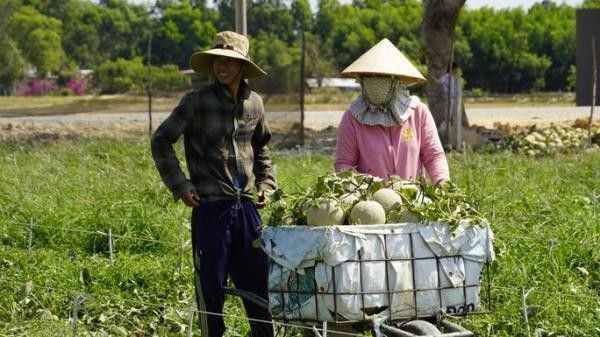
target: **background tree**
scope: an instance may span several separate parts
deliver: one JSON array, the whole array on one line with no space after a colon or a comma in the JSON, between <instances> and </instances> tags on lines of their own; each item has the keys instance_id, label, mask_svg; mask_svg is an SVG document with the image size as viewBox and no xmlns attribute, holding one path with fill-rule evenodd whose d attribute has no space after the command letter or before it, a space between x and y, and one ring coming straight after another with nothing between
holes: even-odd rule
<instances>
[{"instance_id":1,"label":"background tree","mask_svg":"<svg viewBox=\"0 0 600 337\"><path fill-rule=\"evenodd\" d=\"M483 87L492 92L503 92L510 93L528 91L538 91L544 88L546 72L550 66L551 62L548 56L536 53L532 48L529 37L533 27L525 12L520 8L495 11L489 8L477 12L465 13L465 22L462 29L469 38L469 43L473 52L478 57L473 59L471 67L467 68L464 72L471 86ZM547 28L544 28L544 36Z\"/></svg>"},{"instance_id":2,"label":"background tree","mask_svg":"<svg viewBox=\"0 0 600 337\"><path fill-rule=\"evenodd\" d=\"M463 0L354 0L352 4L340 4L340 0L318 0L318 11L313 15L307 0L253 0L247 2L249 37L262 49L255 55L267 61L273 70L270 75L288 76L297 72L300 45L299 22L312 23L306 30L306 71L309 76L319 78L336 75L350 63L384 37L389 39L424 73L432 79L445 72L450 51L448 44L432 42L436 37L453 38L455 59L462 65L465 89L491 93L509 93L548 90L570 90L574 87L575 61L575 7L553 1L539 2L527 10L519 8L497 10L490 8L462 9ZM24 69L31 66L50 69L66 78L77 75L77 69L86 68L97 70L100 64L118 59L131 60L137 57L146 57L149 32L153 32L152 64L159 66L173 64L182 69L188 69L188 57L196 50L210 47L216 30L234 30L234 0L210 1L216 5L208 7L209 0L154 0L152 6L135 4L125 0L0 0L0 88L11 88L23 77ZM430 91L435 91L436 84L430 81L426 95L435 115L437 101ZM273 88L276 92L297 90L297 77L292 77L290 83ZM585 0L581 8L600 8L600 0Z\"/></svg>"},{"instance_id":3,"label":"background tree","mask_svg":"<svg viewBox=\"0 0 600 337\"><path fill-rule=\"evenodd\" d=\"M234 0L214 0L215 6L217 7L219 15L219 20L215 23L218 31L231 30L235 30L235 7Z\"/></svg>"},{"instance_id":4,"label":"background tree","mask_svg":"<svg viewBox=\"0 0 600 337\"><path fill-rule=\"evenodd\" d=\"M101 12L102 8L92 3L76 0L68 0L64 1L58 1L56 7L48 7L49 12L54 14L57 19L61 20L63 27L62 46L68 58L80 68L84 69L95 68L107 56L106 51L100 50L100 33L98 29L102 22Z\"/></svg>"},{"instance_id":5,"label":"background tree","mask_svg":"<svg viewBox=\"0 0 600 337\"><path fill-rule=\"evenodd\" d=\"M251 58L267 72L267 76L252 79L252 85L254 89L267 95L265 104L271 94L296 92L298 87L300 54L300 47L291 47L274 34L261 32L253 42L252 48L250 48Z\"/></svg>"},{"instance_id":6,"label":"background tree","mask_svg":"<svg viewBox=\"0 0 600 337\"><path fill-rule=\"evenodd\" d=\"M530 8L527 14L527 20L531 29L526 33L532 53L543 56L550 61L550 63L544 74L544 87L539 89L556 91L567 89L569 86L567 74L571 65L575 64L575 48L576 44L575 37L575 12L573 8L564 4L558 5L552 2L537 3Z\"/></svg>"},{"instance_id":7,"label":"background tree","mask_svg":"<svg viewBox=\"0 0 600 337\"><path fill-rule=\"evenodd\" d=\"M314 23L313 17L309 1L307 0L293 0L291 6L291 13L294 20L294 26L296 31L298 32L303 29L307 32L313 31L312 30Z\"/></svg>"},{"instance_id":8,"label":"background tree","mask_svg":"<svg viewBox=\"0 0 600 337\"><path fill-rule=\"evenodd\" d=\"M340 71L346 67L362 54L382 39L387 38L394 43L417 65L423 63L418 36L419 26L421 19L421 4L414 0L383 0L381 1L355 1L353 6L343 5L335 8L336 17L331 28L329 35L325 37L325 43L330 46L335 57L336 65ZM324 24L319 19L320 14L317 14L317 23Z\"/></svg>"},{"instance_id":9,"label":"background tree","mask_svg":"<svg viewBox=\"0 0 600 337\"><path fill-rule=\"evenodd\" d=\"M289 7L281 0L259 0L248 2L248 35L257 37L261 33L265 33L275 35L280 40L289 45L296 41L296 37L295 20Z\"/></svg>"},{"instance_id":10,"label":"background tree","mask_svg":"<svg viewBox=\"0 0 600 337\"><path fill-rule=\"evenodd\" d=\"M30 64L37 69L39 75L43 77L52 72L57 72L60 68L65 56L61 43L62 25L60 21L54 18L48 17L42 14L32 7L24 6L15 11L11 16L8 26L8 32L18 48L20 55Z\"/></svg>"},{"instance_id":11,"label":"background tree","mask_svg":"<svg viewBox=\"0 0 600 337\"><path fill-rule=\"evenodd\" d=\"M582 8L589 9L596 9L600 8L600 0L585 0L581 6Z\"/></svg>"},{"instance_id":12,"label":"background tree","mask_svg":"<svg viewBox=\"0 0 600 337\"><path fill-rule=\"evenodd\" d=\"M134 5L122 0L101 0L99 5L100 13L100 22L97 28L100 39L98 49L99 54L102 60L114 60L118 58L128 59L132 59L137 56L145 55L147 40L147 30L149 26L149 16L148 9L142 5Z\"/></svg>"},{"instance_id":13,"label":"background tree","mask_svg":"<svg viewBox=\"0 0 600 337\"><path fill-rule=\"evenodd\" d=\"M321 41L325 41L331 34L338 18L338 12L341 6L338 0L319 0L318 5L318 9L315 18L314 29L314 33L319 36Z\"/></svg>"},{"instance_id":14,"label":"background tree","mask_svg":"<svg viewBox=\"0 0 600 337\"><path fill-rule=\"evenodd\" d=\"M308 0L292 0L291 10L294 20L294 25L297 35L297 45L299 46L300 58L298 83L301 99L301 104L302 118L304 118L303 112L304 92L306 88L306 52L307 46L306 39L306 35L310 34L313 24L312 12Z\"/></svg>"},{"instance_id":15,"label":"background tree","mask_svg":"<svg viewBox=\"0 0 600 337\"><path fill-rule=\"evenodd\" d=\"M377 35L373 27L369 24L365 24L364 20L368 20L372 13L365 13L361 16L361 10L357 7L353 7L344 5L340 7L336 24L327 39L327 42L331 47L336 57L336 62L340 71L353 62L356 58L374 45L377 41Z\"/></svg>"},{"instance_id":16,"label":"background tree","mask_svg":"<svg viewBox=\"0 0 600 337\"><path fill-rule=\"evenodd\" d=\"M306 37L306 78L316 78L321 85L323 77L336 77L340 71L335 63L335 58L332 53L330 48L324 44L319 35L307 34Z\"/></svg>"},{"instance_id":17,"label":"background tree","mask_svg":"<svg viewBox=\"0 0 600 337\"><path fill-rule=\"evenodd\" d=\"M9 20L15 10L21 5L19 0L8 0L0 2L0 94L4 94L8 93L19 79L23 77L26 68L26 64L15 43L8 33L8 26Z\"/></svg>"},{"instance_id":18,"label":"background tree","mask_svg":"<svg viewBox=\"0 0 600 337\"><path fill-rule=\"evenodd\" d=\"M426 89L427 97L427 101L437 125L439 126L445 119L445 100L446 100L442 86L437 80L440 77L445 73L450 62L453 51L453 43L455 39L455 27L458 21L458 16L466 0L423 0L423 19L421 29L421 39L427 62L427 70L428 83Z\"/></svg>"},{"instance_id":19,"label":"background tree","mask_svg":"<svg viewBox=\"0 0 600 337\"><path fill-rule=\"evenodd\" d=\"M213 38L217 31L212 22L203 20L202 12L206 8L194 7L193 8L189 0L184 0L179 4L174 4L163 9L163 13L159 20L153 40L153 53L155 56L152 61L153 64L175 64L184 69L189 68L188 60L191 54L198 50L212 47Z\"/></svg>"}]
</instances>

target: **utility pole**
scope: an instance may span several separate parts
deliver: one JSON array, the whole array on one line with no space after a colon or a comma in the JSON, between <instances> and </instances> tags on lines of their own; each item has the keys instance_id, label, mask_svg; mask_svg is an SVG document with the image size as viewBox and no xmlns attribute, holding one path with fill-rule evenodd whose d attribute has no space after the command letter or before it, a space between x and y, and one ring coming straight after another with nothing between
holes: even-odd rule
<instances>
[{"instance_id":1,"label":"utility pole","mask_svg":"<svg viewBox=\"0 0 600 337\"><path fill-rule=\"evenodd\" d=\"M597 76L597 66L596 53L595 40L595 36L592 36L591 44L592 50L592 62L593 60L592 69L592 74L593 78L592 83L592 92L591 109L589 118L588 123L588 147L591 147L592 143L592 131L594 112L594 107L596 103L596 98Z\"/></svg>"},{"instance_id":2,"label":"utility pole","mask_svg":"<svg viewBox=\"0 0 600 337\"><path fill-rule=\"evenodd\" d=\"M450 124L452 113L452 87L453 79L452 68L454 49L453 41L451 41L450 46L449 59L447 67L448 75L448 81L446 91L447 89L446 112L446 118L445 116L446 124L446 145L451 148L452 142L450 133L451 127L450 129Z\"/></svg>"},{"instance_id":3,"label":"utility pole","mask_svg":"<svg viewBox=\"0 0 600 337\"><path fill-rule=\"evenodd\" d=\"M300 120L300 145L304 146L305 142L304 128L305 112L304 110L305 106L304 98L305 94L305 36L304 23L302 20L301 35L302 45L300 71L300 115L301 113Z\"/></svg>"},{"instance_id":4,"label":"utility pole","mask_svg":"<svg viewBox=\"0 0 600 337\"><path fill-rule=\"evenodd\" d=\"M148 131L150 136L152 135L152 71L151 58L152 32L152 27L149 34L147 50L148 54L147 56L148 78L147 88L148 100L148 109L149 123L149 127Z\"/></svg>"},{"instance_id":5,"label":"utility pole","mask_svg":"<svg viewBox=\"0 0 600 337\"><path fill-rule=\"evenodd\" d=\"M243 35L247 35L247 27L246 4L246 0L235 0L235 28L236 32Z\"/></svg>"},{"instance_id":6,"label":"utility pole","mask_svg":"<svg viewBox=\"0 0 600 337\"><path fill-rule=\"evenodd\" d=\"M153 19L155 16L155 12L157 4L155 3L150 9L149 15L150 19L149 24L149 31L147 47L147 58L148 78L147 83L148 105L148 118L149 116L148 133L151 137L153 128L152 111L152 93L153 87L152 82L152 64L151 60L152 56L152 49L153 29L156 27L153 23Z\"/></svg>"}]
</instances>

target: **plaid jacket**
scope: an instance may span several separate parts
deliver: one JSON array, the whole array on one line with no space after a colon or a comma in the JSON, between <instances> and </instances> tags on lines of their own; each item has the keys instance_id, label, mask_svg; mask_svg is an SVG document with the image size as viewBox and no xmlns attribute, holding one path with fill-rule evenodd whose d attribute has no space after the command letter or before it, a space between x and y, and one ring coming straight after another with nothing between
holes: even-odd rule
<instances>
[{"instance_id":1,"label":"plaid jacket","mask_svg":"<svg viewBox=\"0 0 600 337\"><path fill-rule=\"evenodd\" d=\"M240 85L238 104L236 104L225 87L217 83L197 91L187 93L170 115L159 127L154 134L151 141L153 159L163 181L173 194L176 200L184 193L195 187L202 201L210 201L243 197L253 198L253 185L260 191L275 190L276 184L267 144L272 136L264 118L264 107L261 97L250 89L244 80ZM181 168L173 145L183 134L185 156L190 178L189 181ZM238 189L234 181L234 177L239 178Z\"/></svg>"}]
</instances>

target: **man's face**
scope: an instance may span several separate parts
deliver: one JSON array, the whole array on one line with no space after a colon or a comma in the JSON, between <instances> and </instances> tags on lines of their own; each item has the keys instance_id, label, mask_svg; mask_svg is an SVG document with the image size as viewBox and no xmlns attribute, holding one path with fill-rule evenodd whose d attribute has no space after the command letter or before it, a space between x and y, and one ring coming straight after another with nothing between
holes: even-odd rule
<instances>
[{"instance_id":1,"label":"man's face","mask_svg":"<svg viewBox=\"0 0 600 337\"><path fill-rule=\"evenodd\" d=\"M234 84L239 77L243 63L243 61L236 59L223 56L214 56L212 63L214 72L219 82L224 85L230 85Z\"/></svg>"}]
</instances>

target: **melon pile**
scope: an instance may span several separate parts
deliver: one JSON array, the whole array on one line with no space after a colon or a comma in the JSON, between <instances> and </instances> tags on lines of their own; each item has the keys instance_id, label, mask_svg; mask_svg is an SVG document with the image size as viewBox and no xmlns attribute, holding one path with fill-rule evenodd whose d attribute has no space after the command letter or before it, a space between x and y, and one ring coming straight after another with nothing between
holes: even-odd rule
<instances>
[{"instance_id":1,"label":"melon pile","mask_svg":"<svg viewBox=\"0 0 600 337\"><path fill-rule=\"evenodd\" d=\"M304 192L295 194L287 194L282 190L276 191L271 197L270 215L267 224L271 226L286 225L328 226L343 225L373 225L405 223L425 223L429 221L443 221L455 226L460 220L469 219L472 224L479 223L482 218L480 213L460 190L451 181L438 188L424 181L413 181L392 177L387 181L365 174L358 174L349 170L318 177L313 185Z\"/></svg>"},{"instance_id":2,"label":"melon pile","mask_svg":"<svg viewBox=\"0 0 600 337\"><path fill-rule=\"evenodd\" d=\"M504 136L500 144L496 145L498 150L509 150L513 152L536 157L558 153L574 152L579 151L587 146L588 138L588 130L581 128L577 128L555 125L545 128L540 128L535 126ZM594 128L592 132L592 144L597 148L600 144L600 128Z\"/></svg>"}]
</instances>

